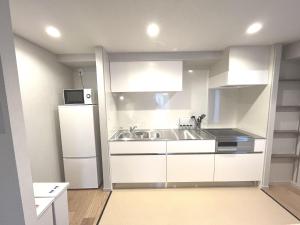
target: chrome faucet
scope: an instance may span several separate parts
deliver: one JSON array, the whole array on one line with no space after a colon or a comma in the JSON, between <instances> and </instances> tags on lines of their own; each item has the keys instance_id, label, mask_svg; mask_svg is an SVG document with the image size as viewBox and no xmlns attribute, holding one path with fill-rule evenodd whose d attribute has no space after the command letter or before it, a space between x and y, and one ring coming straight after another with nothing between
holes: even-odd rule
<instances>
[{"instance_id":1,"label":"chrome faucet","mask_svg":"<svg viewBox=\"0 0 300 225\"><path fill-rule=\"evenodd\" d=\"M133 126L132 128L130 125L129 132L132 134L134 134L134 130L138 127L137 126Z\"/></svg>"}]
</instances>

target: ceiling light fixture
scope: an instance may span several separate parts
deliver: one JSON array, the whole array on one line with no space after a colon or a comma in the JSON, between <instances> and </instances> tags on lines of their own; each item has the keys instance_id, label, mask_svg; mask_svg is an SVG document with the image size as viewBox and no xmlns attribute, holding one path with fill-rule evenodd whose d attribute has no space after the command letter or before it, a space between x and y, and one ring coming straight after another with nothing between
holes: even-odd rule
<instances>
[{"instance_id":1,"label":"ceiling light fixture","mask_svg":"<svg viewBox=\"0 0 300 225\"><path fill-rule=\"evenodd\" d=\"M193 73L194 71L190 69L188 71L189 73Z\"/></svg>"},{"instance_id":2,"label":"ceiling light fixture","mask_svg":"<svg viewBox=\"0 0 300 225\"><path fill-rule=\"evenodd\" d=\"M260 31L262 28L263 27L261 23L257 22L252 24L247 28L246 33L249 34L254 34Z\"/></svg>"},{"instance_id":3,"label":"ceiling light fixture","mask_svg":"<svg viewBox=\"0 0 300 225\"><path fill-rule=\"evenodd\" d=\"M61 33L56 27L52 26L47 26L45 30L48 35L54 38L59 38L61 37Z\"/></svg>"},{"instance_id":4,"label":"ceiling light fixture","mask_svg":"<svg viewBox=\"0 0 300 225\"><path fill-rule=\"evenodd\" d=\"M147 27L147 33L149 37L154 38L158 36L160 32L160 30L159 26L155 23L150 23Z\"/></svg>"}]
</instances>

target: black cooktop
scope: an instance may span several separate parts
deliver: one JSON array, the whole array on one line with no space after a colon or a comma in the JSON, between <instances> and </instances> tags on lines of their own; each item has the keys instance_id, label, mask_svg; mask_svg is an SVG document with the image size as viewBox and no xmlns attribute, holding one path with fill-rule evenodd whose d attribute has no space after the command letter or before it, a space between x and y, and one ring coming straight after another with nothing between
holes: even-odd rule
<instances>
[{"instance_id":1,"label":"black cooktop","mask_svg":"<svg viewBox=\"0 0 300 225\"><path fill-rule=\"evenodd\" d=\"M251 137L248 135L233 129L229 129L225 128L227 129L205 129L205 131L211 134L216 137L242 137L240 136L247 137Z\"/></svg>"}]
</instances>

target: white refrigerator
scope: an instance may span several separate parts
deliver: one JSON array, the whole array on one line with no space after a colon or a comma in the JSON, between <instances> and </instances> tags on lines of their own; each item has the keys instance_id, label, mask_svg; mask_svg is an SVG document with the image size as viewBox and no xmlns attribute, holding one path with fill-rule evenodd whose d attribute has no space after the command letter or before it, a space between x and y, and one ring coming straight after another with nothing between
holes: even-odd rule
<instances>
[{"instance_id":1,"label":"white refrigerator","mask_svg":"<svg viewBox=\"0 0 300 225\"><path fill-rule=\"evenodd\" d=\"M98 188L102 181L100 146L99 121L98 116L98 105L64 105L58 107L60 126L62 147L64 168L65 180L70 183L69 188L70 189Z\"/></svg>"}]
</instances>

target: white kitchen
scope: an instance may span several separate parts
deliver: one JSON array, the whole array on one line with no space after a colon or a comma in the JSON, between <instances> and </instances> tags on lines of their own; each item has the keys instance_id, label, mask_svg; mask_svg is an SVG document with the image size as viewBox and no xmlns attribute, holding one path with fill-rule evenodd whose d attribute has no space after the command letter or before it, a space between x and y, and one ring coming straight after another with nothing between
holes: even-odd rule
<instances>
[{"instance_id":1,"label":"white kitchen","mask_svg":"<svg viewBox=\"0 0 300 225\"><path fill-rule=\"evenodd\" d=\"M56 3L13 0L3 0L0 4L0 27L2 31L0 42L0 147L0 225L46 225L189 224L298 224L300 216L300 150L299 145L300 125L300 32L288 27L297 25L299 2L276 2L272 4L265 2L256 7L245 1L198 1L179 2L170 0L164 3L155 0L151 6L149 2L115 1L75 2L61 1ZM277 14L284 6L291 11L280 19ZM184 19L176 24L175 17L182 14ZM167 10L173 3L174 11ZM183 12L182 7L191 10Z\"/></svg>"}]
</instances>

